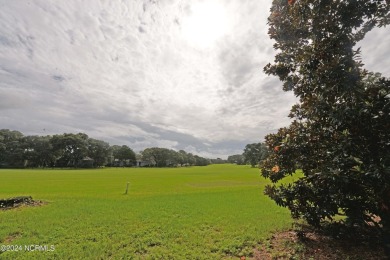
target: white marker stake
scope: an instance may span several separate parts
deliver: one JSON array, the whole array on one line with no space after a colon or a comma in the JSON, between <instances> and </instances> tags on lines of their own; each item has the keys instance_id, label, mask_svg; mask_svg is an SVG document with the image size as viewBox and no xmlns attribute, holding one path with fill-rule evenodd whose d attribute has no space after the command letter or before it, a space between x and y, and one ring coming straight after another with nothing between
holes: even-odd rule
<instances>
[{"instance_id":1,"label":"white marker stake","mask_svg":"<svg viewBox=\"0 0 390 260\"><path fill-rule=\"evenodd\" d=\"M129 182L127 182L127 184L125 194L126 196L128 194Z\"/></svg>"}]
</instances>

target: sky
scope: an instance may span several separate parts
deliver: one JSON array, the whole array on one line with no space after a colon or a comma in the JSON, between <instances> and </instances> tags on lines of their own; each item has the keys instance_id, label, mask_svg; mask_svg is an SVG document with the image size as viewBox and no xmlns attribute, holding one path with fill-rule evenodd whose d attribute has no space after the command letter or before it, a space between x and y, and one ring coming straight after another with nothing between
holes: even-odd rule
<instances>
[{"instance_id":1,"label":"sky","mask_svg":"<svg viewBox=\"0 0 390 260\"><path fill-rule=\"evenodd\" d=\"M106 141L113 145L127 145L137 152L149 147L162 147L177 150L182 150L210 158L225 158L229 155L241 154L246 144L262 142L265 135L289 124L290 120L287 116L291 107L297 101L292 92L283 92L281 83L277 78L263 73L263 67L272 60L275 52L267 33L267 20L271 1L245 0L147 0L68 0L64 1L44 0L0 0L0 129L18 130L27 135L46 135L84 132L90 137ZM390 78L390 28L379 28L370 32L358 46L362 47L362 57L367 69L381 73Z\"/></svg>"}]
</instances>

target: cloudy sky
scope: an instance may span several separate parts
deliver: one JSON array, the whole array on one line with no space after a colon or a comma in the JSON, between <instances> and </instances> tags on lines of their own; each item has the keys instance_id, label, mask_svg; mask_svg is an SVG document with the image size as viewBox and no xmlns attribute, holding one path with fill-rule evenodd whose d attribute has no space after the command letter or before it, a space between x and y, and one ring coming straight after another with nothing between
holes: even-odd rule
<instances>
[{"instance_id":1,"label":"cloudy sky","mask_svg":"<svg viewBox=\"0 0 390 260\"><path fill-rule=\"evenodd\" d=\"M190 152L212 158L241 153L246 144L262 141L265 135L289 124L288 113L291 106L296 102L294 96L281 90L281 84L275 77L269 77L262 72L262 68L273 59L272 41L268 39L266 21L271 1L247 0L209 0L205 1L171 0L68 0L64 1L44 0L0 0L0 127L20 131L27 135L40 135L83 132L92 137L107 141L111 144L127 144L136 151L155 146ZM361 44L363 52L363 61L368 69L381 72L386 76L390 76L390 30L381 28L370 32Z\"/></svg>"}]
</instances>

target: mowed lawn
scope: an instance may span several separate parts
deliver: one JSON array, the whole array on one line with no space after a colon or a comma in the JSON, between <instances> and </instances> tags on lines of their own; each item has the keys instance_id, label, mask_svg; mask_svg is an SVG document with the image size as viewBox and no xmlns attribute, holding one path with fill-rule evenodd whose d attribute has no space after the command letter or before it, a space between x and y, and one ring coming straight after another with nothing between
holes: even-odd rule
<instances>
[{"instance_id":1,"label":"mowed lawn","mask_svg":"<svg viewBox=\"0 0 390 260\"><path fill-rule=\"evenodd\" d=\"M258 169L247 166L225 165L212 165L205 167L171 168L112 168L89 170L0 170L0 198L29 195L34 199L45 201L46 205L35 207L24 207L11 210L0 211L0 245L46 245L55 247L55 251L37 251L0 252L0 259L201 259L226 259L252 255L254 247L266 239L272 232L290 227L292 221L287 210L279 207L262 193L267 181L260 176ZM130 183L128 195L124 195L127 181Z\"/></svg>"}]
</instances>

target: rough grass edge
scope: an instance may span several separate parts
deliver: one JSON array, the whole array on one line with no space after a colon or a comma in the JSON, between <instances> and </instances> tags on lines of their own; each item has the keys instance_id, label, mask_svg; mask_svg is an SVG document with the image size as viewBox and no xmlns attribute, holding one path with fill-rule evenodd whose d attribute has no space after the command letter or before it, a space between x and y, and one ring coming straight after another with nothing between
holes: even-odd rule
<instances>
[{"instance_id":1,"label":"rough grass edge","mask_svg":"<svg viewBox=\"0 0 390 260\"><path fill-rule=\"evenodd\" d=\"M358 227L356 226L350 227L343 225L330 225L321 230L315 229L304 223L294 223L293 227L287 230L275 232L258 247L254 250L253 259L265 260L274 259L317 259L321 260L342 259L389 259L389 256L386 256L383 243L380 232L374 227Z\"/></svg>"}]
</instances>

